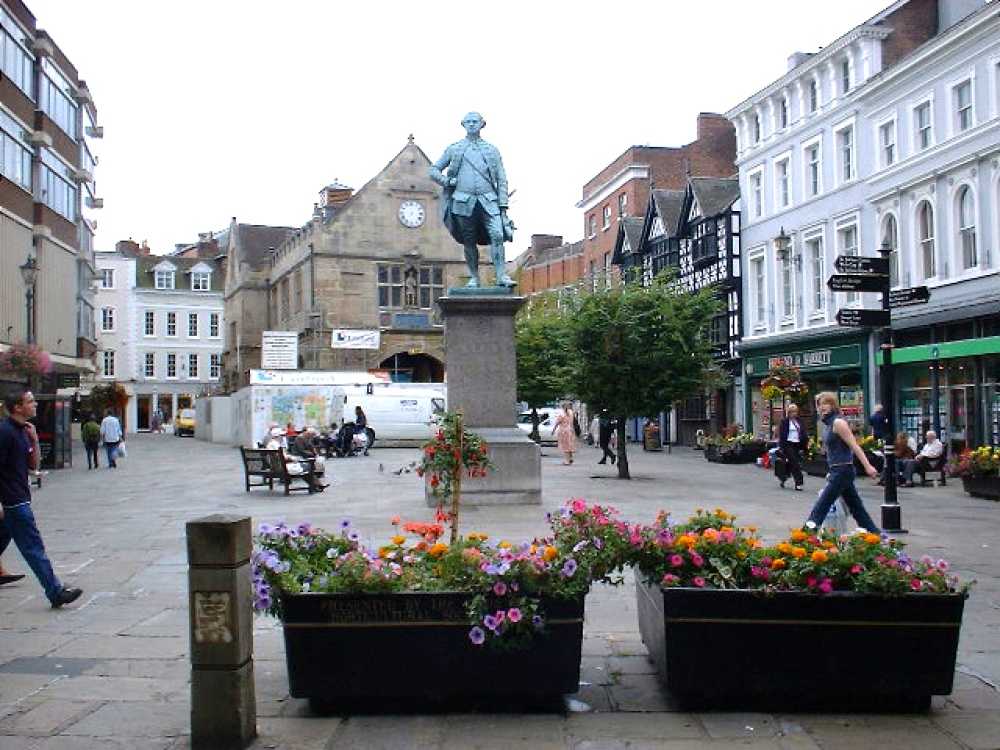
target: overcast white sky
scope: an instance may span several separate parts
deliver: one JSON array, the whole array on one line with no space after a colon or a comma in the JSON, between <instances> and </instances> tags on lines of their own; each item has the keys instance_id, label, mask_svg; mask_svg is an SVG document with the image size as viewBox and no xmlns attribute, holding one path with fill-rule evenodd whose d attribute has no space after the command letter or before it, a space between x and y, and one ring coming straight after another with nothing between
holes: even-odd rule
<instances>
[{"instance_id":1,"label":"overcast white sky","mask_svg":"<svg viewBox=\"0 0 1000 750\"><path fill-rule=\"evenodd\" d=\"M24 0L89 85L106 138L96 143L98 195L106 200L98 216L97 249L110 250L119 239L147 240L156 255L197 240L199 232L224 230L232 217L243 223L297 227L308 223L320 189L335 181L360 189L403 148L410 133L432 161L464 134L459 123L466 111L479 110L488 122L482 135L501 150L513 196L510 213L518 227L508 258L528 248L531 234L556 234L571 242L582 238L585 225L577 204L584 184L631 145L680 146L695 140L698 112L725 112L785 73L789 54L816 51L888 6L891 0L711 0L702 3L670 0L454 2L450 1L236 0Z\"/></svg>"}]
</instances>

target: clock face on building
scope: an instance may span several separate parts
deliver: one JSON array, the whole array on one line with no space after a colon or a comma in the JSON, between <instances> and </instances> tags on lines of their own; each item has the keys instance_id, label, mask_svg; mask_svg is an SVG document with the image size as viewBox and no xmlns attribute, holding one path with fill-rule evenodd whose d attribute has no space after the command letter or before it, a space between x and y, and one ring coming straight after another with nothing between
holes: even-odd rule
<instances>
[{"instance_id":1,"label":"clock face on building","mask_svg":"<svg viewBox=\"0 0 1000 750\"><path fill-rule=\"evenodd\" d=\"M423 206L420 202L413 200L406 200L400 204L398 215L400 221L404 226L411 227L418 227L423 224L425 217L425 210Z\"/></svg>"}]
</instances>

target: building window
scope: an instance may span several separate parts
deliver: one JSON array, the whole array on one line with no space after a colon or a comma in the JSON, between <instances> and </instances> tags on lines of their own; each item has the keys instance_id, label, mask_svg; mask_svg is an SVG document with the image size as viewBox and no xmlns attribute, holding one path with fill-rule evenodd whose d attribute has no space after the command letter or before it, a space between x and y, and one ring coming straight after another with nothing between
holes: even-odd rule
<instances>
[{"instance_id":1,"label":"building window","mask_svg":"<svg viewBox=\"0 0 1000 750\"><path fill-rule=\"evenodd\" d=\"M155 354L152 352L148 352L144 354L144 376L147 378L155 378Z\"/></svg>"},{"instance_id":2,"label":"building window","mask_svg":"<svg viewBox=\"0 0 1000 750\"><path fill-rule=\"evenodd\" d=\"M379 264L377 270L378 297L380 308L395 308L416 307L430 310L444 293L444 272L442 266L405 266L401 264Z\"/></svg>"},{"instance_id":3,"label":"building window","mask_svg":"<svg viewBox=\"0 0 1000 750\"><path fill-rule=\"evenodd\" d=\"M105 289L115 289L115 278L114 269L110 268L103 268L99 270L100 288Z\"/></svg>"},{"instance_id":4,"label":"building window","mask_svg":"<svg viewBox=\"0 0 1000 750\"><path fill-rule=\"evenodd\" d=\"M782 314L782 322L790 322L794 316L794 283L791 256L779 262L779 270L781 286Z\"/></svg>"},{"instance_id":5,"label":"building window","mask_svg":"<svg viewBox=\"0 0 1000 750\"><path fill-rule=\"evenodd\" d=\"M188 338L197 338L199 329L199 317L197 313L188 313Z\"/></svg>"},{"instance_id":6,"label":"building window","mask_svg":"<svg viewBox=\"0 0 1000 750\"><path fill-rule=\"evenodd\" d=\"M843 60L840 65L841 90L845 94L851 90L852 85L851 74L851 65L849 60Z\"/></svg>"},{"instance_id":7,"label":"building window","mask_svg":"<svg viewBox=\"0 0 1000 750\"><path fill-rule=\"evenodd\" d=\"M177 337L176 313L172 312L167 313L166 335L169 337Z\"/></svg>"},{"instance_id":8,"label":"building window","mask_svg":"<svg viewBox=\"0 0 1000 750\"><path fill-rule=\"evenodd\" d=\"M155 315L154 311L144 311L144 336L155 336Z\"/></svg>"},{"instance_id":9,"label":"building window","mask_svg":"<svg viewBox=\"0 0 1000 750\"><path fill-rule=\"evenodd\" d=\"M753 280L753 324L755 329L762 329L766 327L766 313L767 309L766 300L766 288L765 265L763 257L758 257L751 260L751 277Z\"/></svg>"},{"instance_id":10,"label":"building window","mask_svg":"<svg viewBox=\"0 0 1000 750\"><path fill-rule=\"evenodd\" d=\"M900 286L900 257L898 243L898 228L895 216L891 214L888 214L885 221L883 236L883 241L887 243L890 249L889 259L890 287L896 287Z\"/></svg>"},{"instance_id":11,"label":"building window","mask_svg":"<svg viewBox=\"0 0 1000 750\"><path fill-rule=\"evenodd\" d=\"M177 355L174 353L168 353L166 356L166 378L177 378Z\"/></svg>"},{"instance_id":12,"label":"building window","mask_svg":"<svg viewBox=\"0 0 1000 750\"><path fill-rule=\"evenodd\" d=\"M923 201L917 208L917 237L920 249L920 255L922 262L923 278L928 279L936 276L935 239L934 230L934 220L933 209L929 202Z\"/></svg>"},{"instance_id":13,"label":"building window","mask_svg":"<svg viewBox=\"0 0 1000 750\"><path fill-rule=\"evenodd\" d=\"M779 207L784 208L788 207L791 201L790 188L790 162L788 158L777 161L775 165L776 197Z\"/></svg>"},{"instance_id":14,"label":"building window","mask_svg":"<svg viewBox=\"0 0 1000 750\"><path fill-rule=\"evenodd\" d=\"M611 225L611 205L605 205L602 210L602 229L607 230Z\"/></svg>"},{"instance_id":15,"label":"building window","mask_svg":"<svg viewBox=\"0 0 1000 750\"><path fill-rule=\"evenodd\" d=\"M751 118L750 123L750 133L751 143L755 144L759 143L762 137L761 126L761 121L758 113L754 113Z\"/></svg>"},{"instance_id":16,"label":"building window","mask_svg":"<svg viewBox=\"0 0 1000 750\"><path fill-rule=\"evenodd\" d=\"M957 203L958 212L959 242L962 252L963 269L971 269L978 265L978 260L975 215L975 199L971 189L967 186L962 186L959 191Z\"/></svg>"},{"instance_id":17,"label":"building window","mask_svg":"<svg viewBox=\"0 0 1000 750\"><path fill-rule=\"evenodd\" d=\"M810 197L814 197L820 195L822 183L822 169L820 144L817 142L807 145L805 148L806 188Z\"/></svg>"},{"instance_id":18,"label":"building window","mask_svg":"<svg viewBox=\"0 0 1000 750\"><path fill-rule=\"evenodd\" d=\"M221 315L218 313L211 313L209 319L209 338L219 338L221 329Z\"/></svg>"},{"instance_id":19,"label":"building window","mask_svg":"<svg viewBox=\"0 0 1000 750\"><path fill-rule=\"evenodd\" d=\"M617 197L618 209L618 216L623 217L627 215L628 194L621 194Z\"/></svg>"},{"instance_id":20,"label":"building window","mask_svg":"<svg viewBox=\"0 0 1000 750\"><path fill-rule=\"evenodd\" d=\"M76 87L59 71L48 57L42 57L42 72L39 78L39 107L69 136L75 138L77 131L77 105L70 95Z\"/></svg>"},{"instance_id":21,"label":"building window","mask_svg":"<svg viewBox=\"0 0 1000 750\"><path fill-rule=\"evenodd\" d=\"M748 174L751 210L754 218L759 218L763 216L764 197L763 190L763 175L762 170Z\"/></svg>"},{"instance_id":22,"label":"building window","mask_svg":"<svg viewBox=\"0 0 1000 750\"><path fill-rule=\"evenodd\" d=\"M837 131L836 135L838 152L838 168L842 184L848 182L854 179L855 173L855 151L854 130L853 126L849 126Z\"/></svg>"},{"instance_id":23,"label":"building window","mask_svg":"<svg viewBox=\"0 0 1000 750\"><path fill-rule=\"evenodd\" d=\"M596 236L597 223L597 219L596 215L590 215L588 222L588 237L592 238Z\"/></svg>"},{"instance_id":24,"label":"building window","mask_svg":"<svg viewBox=\"0 0 1000 750\"><path fill-rule=\"evenodd\" d=\"M920 104L914 110L914 122L915 150L922 151L928 148L932 145L932 141L933 135L932 130L931 103L928 101Z\"/></svg>"},{"instance_id":25,"label":"building window","mask_svg":"<svg viewBox=\"0 0 1000 750\"><path fill-rule=\"evenodd\" d=\"M838 226L837 233L837 246L838 254L843 255L855 256L859 254L858 239L858 230L856 224L850 223L850 224ZM860 301L860 293L847 293L846 298L848 303L854 303Z\"/></svg>"},{"instance_id":26,"label":"building window","mask_svg":"<svg viewBox=\"0 0 1000 750\"><path fill-rule=\"evenodd\" d=\"M101 328L102 332L110 332L115 330L114 325L114 307L105 307L101 309Z\"/></svg>"},{"instance_id":27,"label":"building window","mask_svg":"<svg viewBox=\"0 0 1000 750\"><path fill-rule=\"evenodd\" d=\"M35 198L68 220L75 222L77 217L77 204L78 192L75 185L70 180L72 173L67 164L56 157L54 152L42 148L40 157L39 182L39 194Z\"/></svg>"},{"instance_id":28,"label":"building window","mask_svg":"<svg viewBox=\"0 0 1000 750\"><path fill-rule=\"evenodd\" d=\"M809 113L815 113L819 107L819 92L817 80L813 79L809 81L807 95L807 105Z\"/></svg>"},{"instance_id":29,"label":"building window","mask_svg":"<svg viewBox=\"0 0 1000 750\"><path fill-rule=\"evenodd\" d=\"M29 192L32 190L32 173L31 166L33 152L29 144L22 139L28 134L21 125L4 111L0 111L0 173L7 179ZM8 69L5 63L4 72Z\"/></svg>"},{"instance_id":30,"label":"building window","mask_svg":"<svg viewBox=\"0 0 1000 750\"><path fill-rule=\"evenodd\" d=\"M210 356L210 371L209 375L210 379L216 380L220 378L221 374L221 355L217 353L212 353Z\"/></svg>"},{"instance_id":31,"label":"building window","mask_svg":"<svg viewBox=\"0 0 1000 750\"><path fill-rule=\"evenodd\" d=\"M199 356L193 353L188 355L188 379L194 379L198 378L199 366Z\"/></svg>"},{"instance_id":32,"label":"building window","mask_svg":"<svg viewBox=\"0 0 1000 750\"><path fill-rule=\"evenodd\" d=\"M789 102L787 98L783 97L778 101L778 128L781 130L785 130L789 125Z\"/></svg>"},{"instance_id":33,"label":"building window","mask_svg":"<svg viewBox=\"0 0 1000 750\"><path fill-rule=\"evenodd\" d=\"M211 273L206 271L196 271L191 273L191 287L192 291L209 291L211 287Z\"/></svg>"},{"instance_id":34,"label":"building window","mask_svg":"<svg viewBox=\"0 0 1000 750\"><path fill-rule=\"evenodd\" d=\"M810 283L812 295L812 314L821 314L825 309L825 279L826 275L823 239L820 235L804 239L804 253L809 265Z\"/></svg>"},{"instance_id":35,"label":"building window","mask_svg":"<svg viewBox=\"0 0 1000 750\"><path fill-rule=\"evenodd\" d=\"M154 275L155 283L155 288L159 290L169 290L174 289L174 272L170 270L156 270Z\"/></svg>"},{"instance_id":36,"label":"building window","mask_svg":"<svg viewBox=\"0 0 1000 750\"><path fill-rule=\"evenodd\" d=\"M106 350L102 352L102 376L106 378L113 378L116 374L116 369L115 365L116 359L114 350Z\"/></svg>"},{"instance_id":37,"label":"building window","mask_svg":"<svg viewBox=\"0 0 1000 750\"><path fill-rule=\"evenodd\" d=\"M891 120L879 126L878 132L878 136L881 159L881 164L884 168L893 165L896 161L896 124L895 120Z\"/></svg>"},{"instance_id":38,"label":"building window","mask_svg":"<svg viewBox=\"0 0 1000 750\"><path fill-rule=\"evenodd\" d=\"M17 26L10 18L5 8L0 8L0 13L3 17L3 29L0 29L0 47L2 47L2 70L4 77L10 79L29 97L34 97L34 69L33 62L34 58L22 45L29 41L20 33L13 33Z\"/></svg>"},{"instance_id":39,"label":"building window","mask_svg":"<svg viewBox=\"0 0 1000 750\"><path fill-rule=\"evenodd\" d=\"M955 115L955 132L959 133L973 128L973 108L972 83L969 79L955 86L953 90L953 95Z\"/></svg>"}]
</instances>

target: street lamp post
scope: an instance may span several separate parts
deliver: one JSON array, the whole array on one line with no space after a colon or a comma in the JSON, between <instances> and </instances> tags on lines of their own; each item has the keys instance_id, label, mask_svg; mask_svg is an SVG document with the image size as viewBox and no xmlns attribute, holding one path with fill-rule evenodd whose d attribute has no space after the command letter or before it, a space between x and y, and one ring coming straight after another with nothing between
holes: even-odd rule
<instances>
[{"instance_id":1,"label":"street lamp post","mask_svg":"<svg viewBox=\"0 0 1000 750\"><path fill-rule=\"evenodd\" d=\"M894 441L891 445L887 445L884 450L885 469L884 474L884 500L881 507L882 515L882 529L894 533L906 533L901 524L901 509L898 500L896 476L895 433L895 379L893 357L894 342L890 316L889 324L882 329L880 345L882 356L882 362L879 373L881 396L885 407L887 436ZM886 275L884 288L882 292L882 309L891 316L890 305L890 278ZM889 263L893 249L889 242L885 239L879 249L880 256Z\"/></svg>"},{"instance_id":2,"label":"street lamp post","mask_svg":"<svg viewBox=\"0 0 1000 750\"><path fill-rule=\"evenodd\" d=\"M35 293L38 270L39 270L35 256L29 255L25 263L19 267L26 289L25 293L26 307L26 343L32 346L35 342Z\"/></svg>"}]
</instances>

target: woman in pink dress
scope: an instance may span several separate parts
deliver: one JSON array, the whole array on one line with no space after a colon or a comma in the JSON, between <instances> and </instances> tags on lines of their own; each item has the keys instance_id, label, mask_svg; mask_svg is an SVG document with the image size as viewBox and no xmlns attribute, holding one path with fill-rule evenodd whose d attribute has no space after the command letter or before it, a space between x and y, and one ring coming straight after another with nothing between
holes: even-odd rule
<instances>
[{"instance_id":1,"label":"woman in pink dress","mask_svg":"<svg viewBox=\"0 0 1000 750\"><path fill-rule=\"evenodd\" d=\"M574 412L571 410L569 402L562 402L561 407L562 411L558 414L552 434L556 436L559 449L565 457L564 465L573 465L573 455L578 449L577 435L575 430L576 420Z\"/></svg>"}]
</instances>

